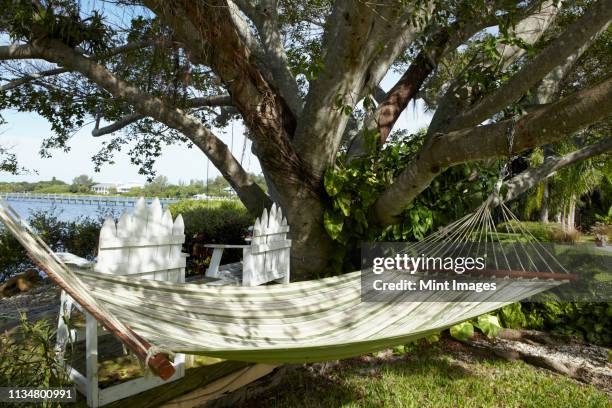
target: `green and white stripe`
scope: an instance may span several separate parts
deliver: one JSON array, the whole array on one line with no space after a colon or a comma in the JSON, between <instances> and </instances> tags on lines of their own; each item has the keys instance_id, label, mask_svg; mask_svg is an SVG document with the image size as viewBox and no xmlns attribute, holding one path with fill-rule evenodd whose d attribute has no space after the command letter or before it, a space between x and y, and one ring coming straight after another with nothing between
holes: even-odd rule
<instances>
[{"instance_id":1,"label":"green and white stripe","mask_svg":"<svg viewBox=\"0 0 612 408\"><path fill-rule=\"evenodd\" d=\"M436 301L437 293L425 302L410 302L403 299L408 293L398 292L397 299L387 302L362 302L361 271L345 275L314 281L257 287L217 286L138 280L118 276L83 273L78 274L96 299L110 312L145 338L161 348L188 354L199 354L236 360L259 362L306 362L351 357L420 338L458 323L559 285L560 281L497 279L498 289L493 296L506 301L472 301L469 294L458 292L452 301Z\"/></svg>"}]
</instances>

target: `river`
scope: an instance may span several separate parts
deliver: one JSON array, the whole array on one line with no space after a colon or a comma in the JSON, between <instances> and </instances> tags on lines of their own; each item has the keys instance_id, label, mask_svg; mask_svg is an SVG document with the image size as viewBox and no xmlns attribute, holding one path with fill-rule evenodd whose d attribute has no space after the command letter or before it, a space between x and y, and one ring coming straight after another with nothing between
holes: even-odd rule
<instances>
[{"instance_id":1,"label":"river","mask_svg":"<svg viewBox=\"0 0 612 408\"><path fill-rule=\"evenodd\" d=\"M110 205L104 202L92 204L75 203L55 202L48 200L30 200L10 199L6 201L21 217L28 218L32 213L40 211L52 212L60 219L66 221L72 221L81 217L100 218L110 215L116 218L126 209L131 212L134 206Z\"/></svg>"}]
</instances>

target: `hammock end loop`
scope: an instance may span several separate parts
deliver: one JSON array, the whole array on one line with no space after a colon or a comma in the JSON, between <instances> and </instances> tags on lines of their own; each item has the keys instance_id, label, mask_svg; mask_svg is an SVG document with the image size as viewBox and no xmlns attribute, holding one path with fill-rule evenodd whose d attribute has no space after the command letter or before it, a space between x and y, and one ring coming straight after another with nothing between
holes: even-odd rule
<instances>
[{"instance_id":1,"label":"hammock end loop","mask_svg":"<svg viewBox=\"0 0 612 408\"><path fill-rule=\"evenodd\" d=\"M163 380L167 380L173 376L176 370L170 361L168 354L162 353L157 353L148 359L148 367L150 367L153 372Z\"/></svg>"}]
</instances>

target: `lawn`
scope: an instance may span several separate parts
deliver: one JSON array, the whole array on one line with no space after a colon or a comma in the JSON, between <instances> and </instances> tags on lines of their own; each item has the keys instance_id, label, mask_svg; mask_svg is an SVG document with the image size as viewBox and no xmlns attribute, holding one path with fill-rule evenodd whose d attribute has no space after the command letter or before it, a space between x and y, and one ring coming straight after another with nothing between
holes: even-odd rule
<instances>
[{"instance_id":1,"label":"lawn","mask_svg":"<svg viewBox=\"0 0 612 408\"><path fill-rule=\"evenodd\" d=\"M383 358L365 357L344 361L330 367L321 366L299 367L289 372L278 386L257 397L242 404L241 408L260 407L460 407L612 407L612 399L608 394L593 387L521 362L509 362L485 358L477 358L467 353L456 343L453 349L443 346L415 350L404 355Z\"/></svg>"}]
</instances>

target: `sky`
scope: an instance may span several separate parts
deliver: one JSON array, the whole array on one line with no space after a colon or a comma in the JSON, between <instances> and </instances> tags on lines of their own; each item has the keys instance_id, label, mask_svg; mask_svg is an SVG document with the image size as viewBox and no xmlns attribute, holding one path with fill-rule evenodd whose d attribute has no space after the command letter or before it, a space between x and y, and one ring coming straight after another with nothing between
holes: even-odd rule
<instances>
[{"instance_id":1,"label":"sky","mask_svg":"<svg viewBox=\"0 0 612 408\"><path fill-rule=\"evenodd\" d=\"M69 143L70 151L55 150L51 158L41 158L39 152L42 140L52 134L50 126L46 120L35 113L21 113L10 110L0 112L8 124L0 126L0 146L11 149L17 156L20 165L33 171L27 174L15 175L0 172L0 181L29 181L48 180L53 177L68 182L78 175L85 174L91 176L97 182L146 182L146 177L138 174L138 166L131 164L126 148L115 154L115 164L105 164L99 173L95 173L91 157L100 149L102 141L111 139L111 135L96 138L91 135L93 124L83 128L73 136ZM154 167L158 175L165 175L171 183L188 182L192 179L204 180L208 171L208 178L220 176L219 172L199 149L177 144L164 148ZM410 104L402 114L395 129L406 129L413 132L427 125L432 116L424 110L421 100L415 104ZM245 139L243 135L244 129L240 123L234 122L232 154L240 160ZM247 141L243 164L247 171L257 174L262 172L257 158L250 152L251 143ZM233 127L229 126L223 130L213 129L214 133L230 147ZM388 90L400 76L392 72L382 81L382 88Z\"/></svg>"}]
</instances>

